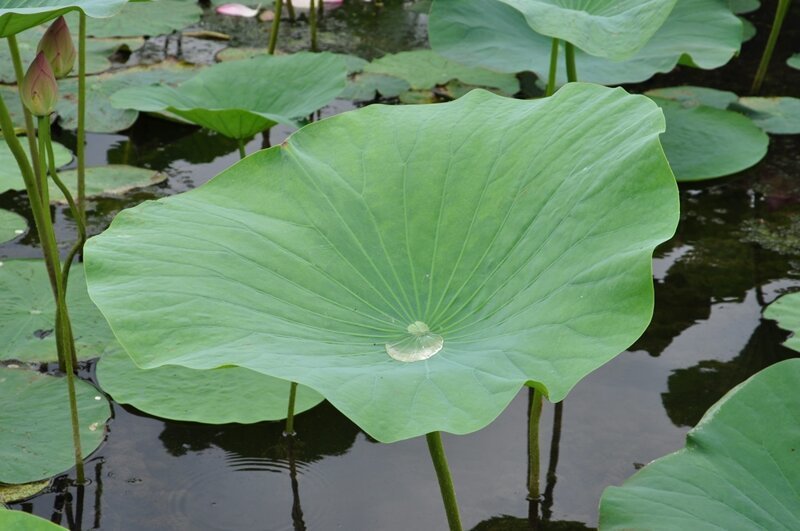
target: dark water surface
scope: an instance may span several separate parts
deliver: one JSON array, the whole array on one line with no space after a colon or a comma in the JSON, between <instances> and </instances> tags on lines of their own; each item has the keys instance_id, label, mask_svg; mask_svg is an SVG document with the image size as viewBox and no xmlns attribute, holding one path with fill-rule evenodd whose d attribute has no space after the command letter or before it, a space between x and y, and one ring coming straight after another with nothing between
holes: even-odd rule
<instances>
[{"instance_id":1,"label":"dark water surface","mask_svg":"<svg viewBox=\"0 0 800 531\"><path fill-rule=\"evenodd\" d=\"M655 262L656 308L652 325L632 348L581 382L564 402L557 416L553 405L545 404L542 422L543 529L584 529L597 524L597 505L604 486L621 483L642 464L682 447L685 434L726 391L762 368L798 354L781 346L788 334L760 316L765 306L783 293L800 286L800 137L772 137L768 157L754 168L727 179L681 187L682 220L676 236L658 250ZM87 461L88 486L79 488L69 483L74 473L58 478L47 492L12 506L78 529L273 530L442 530L446 522L434 473L422 438L388 445L375 443L327 403L297 418L298 437L293 443L282 436L282 423L212 426L156 419L115 403L107 443ZM477 434L443 437L466 529L528 529L527 470L527 391L523 391L496 421ZM88 164L125 163L166 171L170 179L158 187L132 193L123 199L99 199L89 203L91 232L101 232L120 208L198 186L237 160L236 143L205 131L144 117L130 131L111 135L89 135ZM329 48L370 57L425 45L425 16L388 1L383 9L352 2L326 19L321 43ZM748 17L759 26L759 35L744 47L742 56L720 71L702 72L685 69L653 79L646 87L694 83L746 93L768 30L775 2L765 2L764 9ZM788 21L763 91L767 94L800 96L800 74L782 64L790 52L800 50L800 31ZM211 15L204 23L214 29L236 33L236 45L263 45L263 27L238 19L222 20ZM34 236L30 234L0 247L0 259L40 256ZM25 194L10 192L0 196L0 206L27 216ZM56 221L60 239L70 244L75 225L59 206ZM300 23L285 30L301 47L306 28ZM322 111L323 117L353 108L350 102L338 102ZM271 142L279 142L292 131L279 127L272 131ZM56 138L74 150L74 135L61 131ZM248 143L248 153L261 148L262 137ZM796 5L788 20L800 20L800 5ZM194 52L209 54L207 45Z\"/></svg>"}]
</instances>

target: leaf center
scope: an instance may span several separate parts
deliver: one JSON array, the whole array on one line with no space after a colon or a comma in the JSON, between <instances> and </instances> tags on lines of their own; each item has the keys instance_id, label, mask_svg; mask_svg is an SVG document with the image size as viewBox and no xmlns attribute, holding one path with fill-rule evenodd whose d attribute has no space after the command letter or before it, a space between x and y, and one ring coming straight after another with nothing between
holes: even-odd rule
<instances>
[{"instance_id":1,"label":"leaf center","mask_svg":"<svg viewBox=\"0 0 800 531\"><path fill-rule=\"evenodd\" d=\"M443 346L443 340L442 336L432 333L426 323L420 321L416 321L407 327L408 335L398 341L385 344L386 352L394 359L404 362L410 362L426 360L440 351Z\"/></svg>"}]
</instances>

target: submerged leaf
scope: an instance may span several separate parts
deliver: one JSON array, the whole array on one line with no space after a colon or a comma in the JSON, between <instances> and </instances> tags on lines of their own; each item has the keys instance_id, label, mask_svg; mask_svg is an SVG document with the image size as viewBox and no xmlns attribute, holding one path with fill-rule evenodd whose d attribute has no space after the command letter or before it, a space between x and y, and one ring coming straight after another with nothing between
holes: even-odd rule
<instances>
[{"instance_id":1,"label":"submerged leaf","mask_svg":"<svg viewBox=\"0 0 800 531\"><path fill-rule=\"evenodd\" d=\"M167 178L166 174L147 169L124 165L105 165L107 166L91 167L85 169L85 176L86 182L85 191L86 197L101 196L119 196L135 189L147 187L164 182ZM73 195L77 196L77 170L69 170L59 173L60 178ZM66 202L62 193L55 184L50 182L50 201Z\"/></svg>"}]
</instances>

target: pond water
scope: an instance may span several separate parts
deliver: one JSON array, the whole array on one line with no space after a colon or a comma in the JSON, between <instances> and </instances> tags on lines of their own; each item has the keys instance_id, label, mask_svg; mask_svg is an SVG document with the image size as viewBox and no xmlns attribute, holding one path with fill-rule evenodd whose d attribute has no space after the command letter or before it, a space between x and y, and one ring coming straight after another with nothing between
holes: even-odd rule
<instances>
[{"instance_id":1,"label":"pond water","mask_svg":"<svg viewBox=\"0 0 800 531\"><path fill-rule=\"evenodd\" d=\"M658 249L655 260L656 308L651 326L630 349L582 381L558 408L546 403L542 420L542 529L588 529L597 525L597 505L604 486L621 483L645 463L682 447L684 436L710 405L735 385L770 364L798 354L780 345L788 334L761 317L764 307L780 295L800 285L800 137L772 136L768 156L755 167L731 178L681 187L682 218L676 236ZM143 529L207 530L262 529L424 530L444 528L446 520L424 439L378 445L327 403L297 417L297 440L285 439L281 423L212 426L158 419L114 403L107 443L87 460L88 485L77 487L70 482L74 472L56 479L48 491L13 506L76 529L138 530ZM522 391L504 413L487 428L466 436L443 436L466 529L528 529L527 471L528 391ZM123 199L100 199L89 203L90 231L101 232L120 208L198 186L239 159L235 142L208 132L143 116L131 130L116 135L88 135L88 166L119 162L165 171L169 179L157 187L129 194ZM385 1L383 7L352 1L323 20L322 47L372 57L425 45L425 16L398 2ZM685 69L658 77L635 90L689 83L746 93L767 33L775 2L764 2L764 8L750 16L760 31L731 65L712 73ZM800 72L787 69L782 61L800 40L800 28L785 27L763 92L800 97ZM206 15L205 27L234 34L236 45L263 45L263 28L252 21ZM0 246L0 259L39 257L34 235ZM0 206L28 217L24 193L11 192L0 195ZM185 41L182 52L206 59L222 45ZM75 229L65 209L57 208L57 228L62 241L70 242ZM320 112L325 117L353 108L353 103L339 101ZM151 44L149 53L175 52L163 39ZM282 141L292 130L279 126L271 132L271 143ZM305 25L285 29L302 47ZM60 131L55 138L74 150L75 137ZM247 144L248 153L263 147L260 136ZM800 4L787 19L800 20ZM91 363L83 374L93 375Z\"/></svg>"}]
</instances>

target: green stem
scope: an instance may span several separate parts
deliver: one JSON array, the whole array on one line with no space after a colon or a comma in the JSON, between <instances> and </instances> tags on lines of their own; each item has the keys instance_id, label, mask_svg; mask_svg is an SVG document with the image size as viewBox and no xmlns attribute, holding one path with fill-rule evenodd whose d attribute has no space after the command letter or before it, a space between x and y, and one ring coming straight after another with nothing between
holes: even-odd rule
<instances>
[{"instance_id":1,"label":"green stem","mask_svg":"<svg viewBox=\"0 0 800 531\"><path fill-rule=\"evenodd\" d=\"M47 166L46 156L47 152L47 136L42 129L43 123L49 129L48 117L39 117L38 140L39 166L42 171L39 172L39 183L41 202L48 210L47 214L49 218L49 192ZM52 217L49 222L52 224Z\"/></svg>"},{"instance_id":2,"label":"green stem","mask_svg":"<svg viewBox=\"0 0 800 531\"><path fill-rule=\"evenodd\" d=\"M315 52L318 51L317 26L317 10L315 4L315 0L310 0L310 9L309 13L310 21L310 27L311 51ZM322 3L322 0L319 1Z\"/></svg>"},{"instance_id":3,"label":"green stem","mask_svg":"<svg viewBox=\"0 0 800 531\"><path fill-rule=\"evenodd\" d=\"M539 481L540 475L540 457L539 440L540 422L543 402L541 393L535 389L531 388L531 398L529 406L528 440L529 448L529 469L528 486L529 500L538 500L540 495Z\"/></svg>"},{"instance_id":4,"label":"green stem","mask_svg":"<svg viewBox=\"0 0 800 531\"><path fill-rule=\"evenodd\" d=\"M295 382L291 382L290 389L288 406L286 423L285 432L287 435L292 436L295 434L294 427L294 414L296 397L297 385L299 385Z\"/></svg>"},{"instance_id":5,"label":"green stem","mask_svg":"<svg viewBox=\"0 0 800 531\"><path fill-rule=\"evenodd\" d=\"M751 89L752 94L759 94L775 47L785 18L792 0L779 0L770 34L755 76Z\"/></svg>"},{"instance_id":6,"label":"green stem","mask_svg":"<svg viewBox=\"0 0 800 531\"><path fill-rule=\"evenodd\" d=\"M577 74L575 62L575 50L574 45L568 42L565 42L565 54L567 74L567 78L568 82L577 82Z\"/></svg>"},{"instance_id":7,"label":"green stem","mask_svg":"<svg viewBox=\"0 0 800 531\"><path fill-rule=\"evenodd\" d=\"M462 527L454 488L449 468L442 443L440 432L432 432L427 434L426 438L429 450L437 476L444 505L447 516L450 531L461 531Z\"/></svg>"},{"instance_id":8,"label":"green stem","mask_svg":"<svg viewBox=\"0 0 800 531\"><path fill-rule=\"evenodd\" d=\"M283 0L275 0L274 15L269 38L268 51L269 55L274 55L280 26L280 22Z\"/></svg>"},{"instance_id":9,"label":"green stem","mask_svg":"<svg viewBox=\"0 0 800 531\"><path fill-rule=\"evenodd\" d=\"M38 166L39 162L35 128L32 115L22 102L21 95L21 91L19 91L20 102L23 112L30 153L33 164L34 173L38 174L39 170ZM24 73L16 37L15 35L9 35L7 39L16 79L17 87L21 87L21 83L24 77ZM7 134L13 134L12 130Z\"/></svg>"},{"instance_id":10,"label":"green stem","mask_svg":"<svg viewBox=\"0 0 800 531\"><path fill-rule=\"evenodd\" d=\"M296 18L295 14L295 10L293 5L292 0L286 0L287 13L290 21L294 23Z\"/></svg>"},{"instance_id":11,"label":"green stem","mask_svg":"<svg viewBox=\"0 0 800 531\"><path fill-rule=\"evenodd\" d=\"M559 40L553 37L551 46L550 65L548 75L548 81L545 93L546 97L550 96L555 92L557 68L558 62Z\"/></svg>"},{"instance_id":12,"label":"green stem","mask_svg":"<svg viewBox=\"0 0 800 531\"><path fill-rule=\"evenodd\" d=\"M237 140L238 144L238 151L241 159L245 158L247 156L246 152L244 139L239 139Z\"/></svg>"},{"instance_id":13,"label":"green stem","mask_svg":"<svg viewBox=\"0 0 800 531\"><path fill-rule=\"evenodd\" d=\"M77 208L78 214L75 221L79 219L85 224L86 220L85 207L85 140L86 106L86 15L81 11L79 21L78 73L77 146Z\"/></svg>"}]
</instances>

